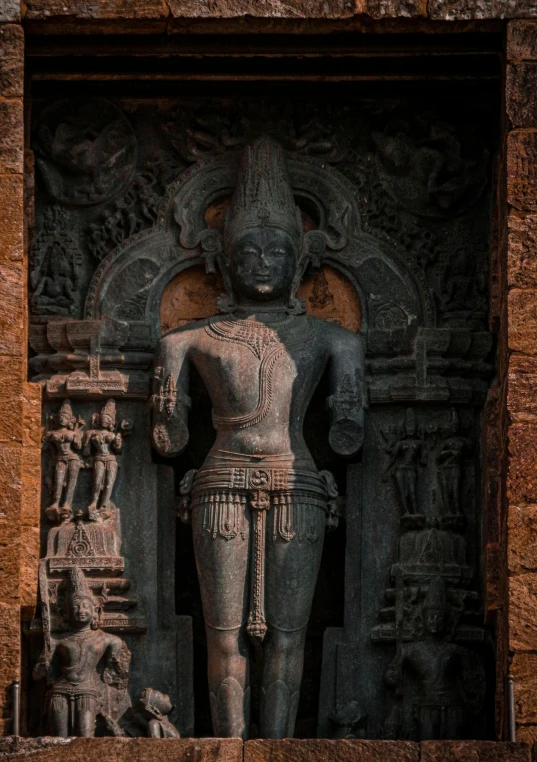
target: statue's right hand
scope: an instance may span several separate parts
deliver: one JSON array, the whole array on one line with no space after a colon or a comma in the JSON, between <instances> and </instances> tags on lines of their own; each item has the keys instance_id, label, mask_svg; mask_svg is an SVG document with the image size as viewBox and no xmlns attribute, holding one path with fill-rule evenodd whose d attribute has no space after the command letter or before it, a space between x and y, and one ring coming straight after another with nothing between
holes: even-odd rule
<instances>
[{"instance_id":1,"label":"statue's right hand","mask_svg":"<svg viewBox=\"0 0 537 762\"><path fill-rule=\"evenodd\" d=\"M48 671L48 665L46 660L41 656L38 661L35 665L33 672L33 676L34 680L38 680L43 679L47 677Z\"/></svg>"},{"instance_id":2,"label":"statue's right hand","mask_svg":"<svg viewBox=\"0 0 537 762\"><path fill-rule=\"evenodd\" d=\"M152 427L152 441L155 448L161 455L168 457L178 454L184 449L188 442L189 434L187 426L184 420L179 417L174 417L166 422L159 421Z\"/></svg>"}]
</instances>

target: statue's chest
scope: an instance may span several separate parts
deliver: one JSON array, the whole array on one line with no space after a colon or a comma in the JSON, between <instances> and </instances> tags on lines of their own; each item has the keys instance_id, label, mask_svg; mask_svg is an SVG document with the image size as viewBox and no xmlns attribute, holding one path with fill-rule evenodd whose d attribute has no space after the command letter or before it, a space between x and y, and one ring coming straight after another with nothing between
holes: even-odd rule
<instances>
[{"instance_id":1,"label":"statue's chest","mask_svg":"<svg viewBox=\"0 0 537 762\"><path fill-rule=\"evenodd\" d=\"M208 323L205 330L206 335L202 363L209 385L224 384L226 393L242 397L257 393L259 385L271 381L281 391L291 389L298 377L305 382L314 369L316 357L311 347L312 330L306 321L299 321L295 324L289 322L276 330L265 324L254 320L220 320Z\"/></svg>"}]
</instances>

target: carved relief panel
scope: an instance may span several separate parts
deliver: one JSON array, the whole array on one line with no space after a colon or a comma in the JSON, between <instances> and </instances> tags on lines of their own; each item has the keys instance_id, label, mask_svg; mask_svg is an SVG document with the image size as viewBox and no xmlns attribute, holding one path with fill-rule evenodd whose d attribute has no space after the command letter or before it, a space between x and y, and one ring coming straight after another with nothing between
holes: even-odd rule
<instances>
[{"instance_id":1,"label":"carved relief panel","mask_svg":"<svg viewBox=\"0 0 537 762\"><path fill-rule=\"evenodd\" d=\"M425 108L417 101L238 99L162 99L153 103L89 98L56 102L35 100L32 133L38 175L30 284L32 378L43 386L45 423L40 617L29 628L37 711L28 718L33 734L48 728L55 734L154 735L195 734L429 739L487 736L490 648L481 608L480 410L493 372L487 314L490 155L494 147L488 116L478 104L464 103L464 119L440 100ZM249 654L251 682L240 669L227 668L217 632L236 630L239 652ZM245 604L236 616L219 585L244 561L245 573L236 597ZM73 643L83 642L92 654L77 688L68 676L77 666ZM286 598L292 578L302 591L290 607ZM73 697L77 709L67 720L63 705ZM289 655L287 672L270 651Z\"/></svg>"}]
</instances>

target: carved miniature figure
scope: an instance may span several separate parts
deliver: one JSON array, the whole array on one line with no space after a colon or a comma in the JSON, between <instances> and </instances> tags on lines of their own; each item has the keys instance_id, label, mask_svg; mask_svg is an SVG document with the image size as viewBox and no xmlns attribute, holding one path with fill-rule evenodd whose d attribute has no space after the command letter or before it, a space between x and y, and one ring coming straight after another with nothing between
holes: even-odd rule
<instances>
[{"instance_id":1,"label":"carved miniature figure","mask_svg":"<svg viewBox=\"0 0 537 762\"><path fill-rule=\"evenodd\" d=\"M381 431L386 443L386 451L390 458L386 471L391 475L401 513L401 520L404 526L411 527L423 526L424 518L418 504L418 482L419 466L425 464L427 452L425 446L425 442L418 431L414 411L409 407L405 414L403 429L399 431L396 437L393 432Z\"/></svg>"},{"instance_id":2,"label":"carved miniature figure","mask_svg":"<svg viewBox=\"0 0 537 762\"><path fill-rule=\"evenodd\" d=\"M405 696L404 683L406 679L415 679L419 687L419 697L417 703L412 709L412 716L417 725L417 740L455 739L460 737L469 711L477 709L473 701L480 703L483 694L484 680L482 667L469 650L449 641L448 624L447 620L449 611L444 581L439 577L434 577L430 582L422 607L423 615L424 639L408 643L399 643L396 656L385 675L386 682L395 688L397 694Z\"/></svg>"},{"instance_id":3,"label":"carved miniature figure","mask_svg":"<svg viewBox=\"0 0 537 762\"><path fill-rule=\"evenodd\" d=\"M151 688L147 688L142 691L135 707L137 720L142 726L147 736L154 738L180 738L180 733L170 721L168 717L173 708L169 696L157 690Z\"/></svg>"},{"instance_id":4,"label":"carved miniature figure","mask_svg":"<svg viewBox=\"0 0 537 762\"><path fill-rule=\"evenodd\" d=\"M441 442L439 451L436 456L437 476L441 499L445 515L449 517L463 517L463 512L461 506L462 467L464 456L469 447L469 443L467 439L459 435L459 421L456 411L452 408L448 432L448 436Z\"/></svg>"},{"instance_id":5,"label":"carved miniature figure","mask_svg":"<svg viewBox=\"0 0 537 762\"><path fill-rule=\"evenodd\" d=\"M31 280L34 290L32 296L32 305L36 312L68 315L72 313L76 302L78 281L77 276L70 253L56 240L49 247L46 252L41 265L32 271Z\"/></svg>"},{"instance_id":6,"label":"carved miniature figure","mask_svg":"<svg viewBox=\"0 0 537 762\"><path fill-rule=\"evenodd\" d=\"M50 636L50 642L45 642L45 648L34 669L34 679L46 678L51 686L48 698L48 713L49 731L51 735L65 737L72 736L93 737L95 733L95 723L100 707L101 683L112 684L124 682L128 676L130 654L124 642L117 636L103 632L99 627L99 608L82 570L76 566L70 571L66 604L70 630L67 634ZM99 669L104 659L102 677Z\"/></svg>"},{"instance_id":7,"label":"carved miniature figure","mask_svg":"<svg viewBox=\"0 0 537 762\"><path fill-rule=\"evenodd\" d=\"M216 441L204 463L191 480L190 509L208 643L210 700L215 735L247 737L249 712L249 665L247 635L263 649L260 720L261 737L279 738L293 736L302 673L305 636L322 550L329 496L326 480L318 471L303 439L302 427L307 406L325 368L330 376L331 446L338 453L351 456L363 446L364 358L361 337L342 327L306 315L295 293L308 261L308 242L288 179L285 153L281 146L265 137L244 149L217 259L228 294L219 306L230 314L177 328L160 341L155 365L162 369L156 378L153 402L153 444L162 455L175 456L188 445L189 366L195 366L211 396Z\"/></svg>"},{"instance_id":8,"label":"carved miniature figure","mask_svg":"<svg viewBox=\"0 0 537 762\"><path fill-rule=\"evenodd\" d=\"M121 452L123 442L122 433L116 429L116 408L114 400L109 399L99 414L94 415L92 421L93 428L86 433L86 449L94 453L94 466L93 483L91 503L88 508L88 516L91 521L98 521L109 516L112 507L111 498L113 488L117 477L118 467L117 455Z\"/></svg>"},{"instance_id":9,"label":"carved miniature figure","mask_svg":"<svg viewBox=\"0 0 537 762\"><path fill-rule=\"evenodd\" d=\"M82 462L78 451L82 450L83 435L82 428L85 422L74 415L69 401L65 400L62 404L57 417L57 425L44 435L44 447L52 448L55 452L55 458L53 492L53 503L44 510L47 518L52 521L69 521L72 516L72 507L75 490ZM63 505L59 505L64 494Z\"/></svg>"}]
</instances>

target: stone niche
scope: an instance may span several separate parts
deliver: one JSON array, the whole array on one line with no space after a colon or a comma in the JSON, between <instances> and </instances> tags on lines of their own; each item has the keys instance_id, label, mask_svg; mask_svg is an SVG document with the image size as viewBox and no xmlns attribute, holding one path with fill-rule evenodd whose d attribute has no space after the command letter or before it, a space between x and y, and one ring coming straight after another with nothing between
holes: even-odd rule
<instances>
[{"instance_id":1,"label":"stone niche","mask_svg":"<svg viewBox=\"0 0 537 762\"><path fill-rule=\"evenodd\" d=\"M491 179L491 158L496 148L495 116L486 99L462 94L447 101L439 91L425 101L402 88L396 98L324 91L304 97L297 91L252 98L197 94L191 100L101 97L79 92L62 101L34 95L31 133L36 165L36 224L30 255L30 378L42 385L44 426L40 582L40 609L24 637L28 707L21 721L28 736L47 735L54 694L53 657L72 637L68 606L81 591L95 603L95 629L117 655L109 664L101 659L92 676L98 735L146 736L149 724L140 720L148 687L170 697L157 712L160 731L190 736L212 736L204 624L190 526L179 521L182 477L202 464L214 439L208 394L196 373L191 379L190 442L180 457L165 460L151 448L150 429L154 351L163 333L217 314L223 282L210 247L224 224L242 149L265 132L286 151L290 181L304 230L321 238L297 292L310 315L342 326L362 337L366 350L365 437L359 457L341 458L329 448L328 379L322 376L305 418L305 438L318 468L331 471L338 486L337 526L326 538L306 639L305 661L295 734L299 738L388 740L485 739L494 737L494 633L484 626L482 578L481 412L494 371L493 344L487 325ZM250 737L259 736L259 681L263 650L252 647L252 709Z\"/></svg>"}]
</instances>

